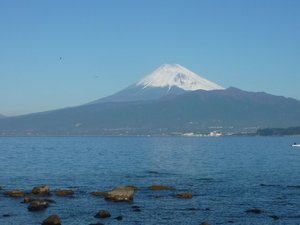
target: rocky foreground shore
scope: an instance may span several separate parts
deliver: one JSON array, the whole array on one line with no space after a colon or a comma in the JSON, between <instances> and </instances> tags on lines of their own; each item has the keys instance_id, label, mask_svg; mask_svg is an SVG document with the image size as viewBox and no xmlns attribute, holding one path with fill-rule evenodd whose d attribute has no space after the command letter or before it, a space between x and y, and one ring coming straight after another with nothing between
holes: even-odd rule
<instances>
[{"instance_id":1,"label":"rocky foreground shore","mask_svg":"<svg viewBox=\"0 0 300 225\"><path fill-rule=\"evenodd\" d=\"M44 185L42 186L38 186L33 188L30 192L26 192L21 190L11 190L2 192L6 197L11 198L22 198L21 204L26 204L29 212L32 213L45 210L53 204L57 203L50 197L54 195L57 197L72 197L75 195L77 195L74 190L70 189L58 189L54 191L51 191L49 186ZM90 192L91 196L104 198L106 201L117 202L133 202L135 192L139 190L139 188L135 186L129 185L131 186L120 186L113 189L109 191L98 191ZM189 199L193 198L193 193L187 192L176 192L175 188L170 186L160 185L155 184L147 188L151 191L174 191L174 198L183 199ZM126 215L112 215L108 210L102 209L90 216L93 216L101 220L106 218L110 218L121 221ZM46 225L59 225L63 224L63 222L58 215L51 215L45 219L39 224ZM245 210L245 213L258 214L264 213L261 209L255 208L250 208ZM141 211L140 207L136 205L132 205L132 209L135 213ZM209 223L205 221L199 221L199 225L209 225ZM275 215L268 215L275 220L279 220L279 217ZM91 225L103 225L102 220L101 222L88 224ZM3 214L2 217L10 217L10 214ZM208 207L204 210L210 210Z\"/></svg>"}]
</instances>

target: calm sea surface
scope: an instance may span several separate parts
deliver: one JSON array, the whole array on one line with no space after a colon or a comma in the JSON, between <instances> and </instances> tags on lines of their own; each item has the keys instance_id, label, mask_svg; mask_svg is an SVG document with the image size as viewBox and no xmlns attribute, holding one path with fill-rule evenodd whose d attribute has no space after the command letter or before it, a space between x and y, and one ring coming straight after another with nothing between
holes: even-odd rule
<instances>
[{"instance_id":1,"label":"calm sea surface","mask_svg":"<svg viewBox=\"0 0 300 225\"><path fill-rule=\"evenodd\" d=\"M291 225L300 224L300 149L289 147L293 142L300 142L300 137L279 138L245 137L211 138L141 137L45 137L19 138L0 138L0 225L36 225L52 214L58 214L61 218L63 225L87 225L91 223L140 225L175 224L199 224L204 221L214 224L238 224L245 225L280 224ZM26 204L21 204L22 199L14 199L3 196L5 191L13 189L20 189L24 191L29 191L36 185L48 184L53 191L59 188L72 188L75 192L74 197L50 197L57 202L42 212L28 212ZM118 203L108 202L101 198L90 196L89 191L105 191L121 185L134 185L140 188L136 193L134 203ZM151 191L147 188L153 184L161 184L173 186L177 189L173 191ZM97 219L93 216L101 209L109 210L113 217L106 219ZM178 199L173 196L180 192L192 192L195 196L191 199ZM253 207L260 208L264 212L257 215L244 212ZM136 213L131 206L138 205L142 211ZM113 218L119 215L124 215L123 221L118 221ZM278 220L270 218L274 215L279 216ZM2 216L9 213L9 217Z\"/></svg>"}]
</instances>

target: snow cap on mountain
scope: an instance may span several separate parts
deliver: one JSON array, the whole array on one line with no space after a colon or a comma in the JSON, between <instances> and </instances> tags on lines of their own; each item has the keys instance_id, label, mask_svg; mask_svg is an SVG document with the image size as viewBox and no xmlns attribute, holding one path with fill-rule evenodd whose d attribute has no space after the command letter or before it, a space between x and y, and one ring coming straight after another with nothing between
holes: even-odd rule
<instances>
[{"instance_id":1,"label":"snow cap on mountain","mask_svg":"<svg viewBox=\"0 0 300 225\"><path fill-rule=\"evenodd\" d=\"M136 86L142 86L143 88L154 87L168 87L169 89L175 86L176 87L189 91L200 90L211 90L224 89L224 88L208 80L185 68L178 64L163 64L158 68L150 74L143 79L136 83Z\"/></svg>"}]
</instances>

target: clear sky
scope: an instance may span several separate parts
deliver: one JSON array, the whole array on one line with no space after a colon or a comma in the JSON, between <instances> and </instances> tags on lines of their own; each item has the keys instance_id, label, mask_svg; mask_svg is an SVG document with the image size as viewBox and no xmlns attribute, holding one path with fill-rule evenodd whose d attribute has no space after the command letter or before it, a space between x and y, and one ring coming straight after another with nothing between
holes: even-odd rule
<instances>
[{"instance_id":1,"label":"clear sky","mask_svg":"<svg viewBox=\"0 0 300 225\"><path fill-rule=\"evenodd\" d=\"M249 91L264 91L272 94L300 98L300 0L180 0L63 0L0 0L0 114L16 115L78 105L109 95L135 82L151 72L163 63L177 63L224 87L234 86Z\"/></svg>"}]
</instances>

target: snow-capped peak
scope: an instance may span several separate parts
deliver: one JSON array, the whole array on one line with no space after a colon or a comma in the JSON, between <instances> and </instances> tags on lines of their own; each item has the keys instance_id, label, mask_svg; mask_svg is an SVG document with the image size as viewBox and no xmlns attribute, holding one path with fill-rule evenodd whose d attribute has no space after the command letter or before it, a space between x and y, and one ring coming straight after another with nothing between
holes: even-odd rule
<instances>
[{"instance_id":1,"label":"snow-capped peak","mask_svg":"<svg viewBox=\"0 0 300 225\"><path fill-rule=\"evenodd\" d=\"M136 86L143 86L143 88L152 87L166 87L171 88L174 86L186 90L190 91L199 90L209 90L224 89L224 88L204 78L185 68L178 64L163 64L158 68L150 74L143 79L136 83Z\"/></svg>"}]
</instances>

